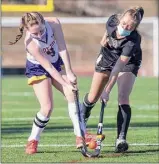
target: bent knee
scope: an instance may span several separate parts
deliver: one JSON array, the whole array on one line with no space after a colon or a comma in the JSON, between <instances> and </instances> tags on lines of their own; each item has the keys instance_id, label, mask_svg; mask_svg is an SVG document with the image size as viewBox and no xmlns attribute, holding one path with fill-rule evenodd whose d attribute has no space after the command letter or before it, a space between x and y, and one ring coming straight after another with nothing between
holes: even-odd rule
<instances>
[{"instance_id":1,"label":"bent knee","mask_svg":"<svg viewBox=\"0 0 159 164\"><path fill-rule=\"evenodd\" d=\"M53 110L53 104L52 103L49 103L41 105L41 111L46 117L50 116Z\"/></svg>"}]
</instances>

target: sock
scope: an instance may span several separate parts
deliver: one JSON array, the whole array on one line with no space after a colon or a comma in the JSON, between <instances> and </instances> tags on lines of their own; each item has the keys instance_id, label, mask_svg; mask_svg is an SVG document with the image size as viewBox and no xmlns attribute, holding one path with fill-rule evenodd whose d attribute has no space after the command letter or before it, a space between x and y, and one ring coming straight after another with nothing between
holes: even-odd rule
<instances>
[{"instance_id":1,"label":"sock","mask_svg":"<svg viewBox=\"0 0 159 164\"><path fill-rule=\"evenodd\" d=\"M71 102L73 103L68 103L68 105L69 115L73 124L74 130L74 134L77 136L82 136L80 128L80 123L79 119L78 114L76 111L76 106L75 102ZM81 128L82 130L82 127Z\"/></svg>"},{"instance_id":2,"label":"sock","mask_svg":"<svg viewBox=\"0 0 159 164\"><path fill-rule=\"evenodd\" d=\"M49 120L50 119L44 116L39 112L38 112L35 118L34 119L34 120L31 133L30 138L29 136L28 141L33 140L33 139L39 141L40 137L40 135L44 129L47 124Z\"/></svg>"},{"instance_id":3,"label":"sock","mask_svg":"<svg viewBox=\"0 0 159 164\"><path fill-rule=\"evenodd\" d=\"M122 139L126 139L127 132L129 125L131 117L131 109L129 105L125 104L123 105L119 105L119 108L117 116L117 138Z\"/></svg>"},{"instance_id":4,"label":"sock","mask_svg":"<svg viewBox=\"0 0 159 164\"><path fill-rule=\"evenodd\" d=\"M88 100L88 94L86 94L83 101L82 108L84 118L85 124L87 122L89 117L91 113L92 108L95 106L95 103L90 103Z\"/></svg>"}]
</instances>

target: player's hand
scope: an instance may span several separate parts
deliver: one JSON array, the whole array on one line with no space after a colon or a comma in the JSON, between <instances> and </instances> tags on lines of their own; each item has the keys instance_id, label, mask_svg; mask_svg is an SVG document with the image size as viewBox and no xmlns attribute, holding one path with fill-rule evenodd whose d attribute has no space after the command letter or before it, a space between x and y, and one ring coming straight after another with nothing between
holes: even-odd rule
<instances>
[{"instance_id":1,"label":"player's hand","mask_svg":"<svg viewBox=\"0 0 159 164\"><path fill-rule=\"evenodd\" d=\"M67 84L67 86L66 87L73 91L77 91L78 90L76 86L72 84Z\"/></svg>"},{"instance_id":2,"label":"player's hand","mask_svg":"<svg viewBox=\"0 0 159 164\"><path fill-rule=\"evenodd\" d=\"M71 84L72 83L74 85L78 84L77 83L77 78L75 74L71 71L67 73L67 77Z\"/></svg>"},{"instance_id":3,"label":"player's hand","mask_svg":"<svg viewBox=\"0 0 159 164\"><path fill-rule=\"evenodd\" d=\"M109 94L111 93L104 90L102 93L100 98L101 100L102 101L103 100L106 104L109 100Z\"/></svg>"}]
</instances>

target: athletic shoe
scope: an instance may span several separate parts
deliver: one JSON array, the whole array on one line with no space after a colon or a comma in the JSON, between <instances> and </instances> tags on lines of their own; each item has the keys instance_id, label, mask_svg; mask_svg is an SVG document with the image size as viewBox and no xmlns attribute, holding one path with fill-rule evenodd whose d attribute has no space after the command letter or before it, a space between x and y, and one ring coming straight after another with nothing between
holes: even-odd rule
<instances>
[{"instance_id":1,"label":"athletic shoe","mask_svg":"<svg viewBox=\"0 0 159 164\"><path fill-rule=\"evenodd\" d=\"M84 141L83 137L80 137L76 136L76 145L77 149L82 148L84 143Z\"/></svg>"},{"instance_id":2,"label":"athletic shoe","mask_svg":"<svg viewBox=\"0 0 159 164\"><path fill-rule=\"evenodd\" d=\"M128 150L128 144L125 139L117 139L115 145L115 151L116 153L120 153L124 152Z\"/></svg>"},{"instance_id":3,"label":"athletic shoe","mask_svg":"<svg viewBox=\"0 0 159 164\"><path fill-rule=\"evenodd\" d=\"M88 133L86 132L85 136L85 140L87 147L91 141L92 140L96 140L97 139L97 135ZM103 134L101 136L102 138L102 142L105 138L105 135Z\"/></svg>"},{"instance_id":4,"label":"athletic shoe","mask_svg":"<svg viewBox=\"0 0 159 164\"><path fill-rule=\"evenodd\" d=\"M37 153L37 151L38 141L34 140L31 140L30 142L29 140L26 146L26 149L25 150L26 154L32 154Z\"/></svg>"}]
</instances>

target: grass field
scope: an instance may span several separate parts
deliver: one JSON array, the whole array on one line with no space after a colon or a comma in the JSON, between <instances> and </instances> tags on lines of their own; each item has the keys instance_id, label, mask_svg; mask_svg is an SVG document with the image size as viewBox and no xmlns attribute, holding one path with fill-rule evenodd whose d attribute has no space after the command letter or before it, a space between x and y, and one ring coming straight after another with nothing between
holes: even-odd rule
<instances>
[{"instance_id":1,"label":"grass field","mask_svg":"<svg viewBox=\"0 0 159 164\"><path fill-rule=\"evenodd\" d=\"M2 101L1 142L2 146L1 151L1 162L4 163L48 163L56 163L60 162L67 163L130 163L136 163L140 162L145 163L158 163L159 159L158 124L158 78L138 78L131 97L132 111L132 118L127 138L130 145L127 153L123 154L114 154L114 144L116 136L116 124L117 102L117 88L115 87L112 91L108 105L105 111L104 120L104 134L106 135L106 139L104 140L100 158L94 159L90 159L83 157L79 151L75 147L75 138L73 132L72 125L68 115L66 102L59 92L54 89L53 88L55 104L54 110L50 121L41 137L38 153L34 155L29 156L24 153L24 147L31 130L33 118L39 109L39 105L33 93L32 87L27 86L27 79L24 77L3 77L2 82ZM88 123L90 132L95 133L98 121L100 107L100 103L97 104L92 112L92 117ZM80 97L81 101L84 95L89 89L91 78L86 78L79 78Z\"/></svg>"}]
</instances>

